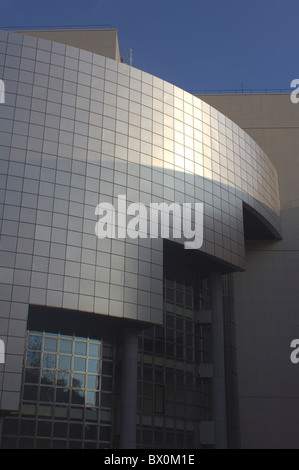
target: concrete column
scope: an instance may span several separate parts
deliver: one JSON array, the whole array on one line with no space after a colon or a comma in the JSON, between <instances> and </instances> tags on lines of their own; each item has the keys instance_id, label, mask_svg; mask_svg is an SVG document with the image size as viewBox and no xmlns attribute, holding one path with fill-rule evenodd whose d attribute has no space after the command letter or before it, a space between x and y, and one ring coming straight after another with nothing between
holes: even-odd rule
<instances>
[{"instance_id":1,"label":"concrete column","mask_svg":"<svg viewBox=\"0 0 299 470\"><path fill-rule=\"evenodd\" d=\"M221 273L214 272L209 275L210 289L210 300L212 312L212 343L213 365L213 397L212 401L213 405L213 419L215 427L215 449L226 449L228 445L227 432L226 399L225 368L224 330L223 300L222 293Z\"/></svg>"},{"instance_id":2,"label":"concrete column","mask_svg":"<svg viewBox=\"0 0 299 470\"><path fill-rule=\"evenodd\" d=\"M0 414L0 450L2 447L2 433L4 420L4 416Z\"/></svg>"},{"instance_id":3,"label":"concrete column","mask_svg":"<svg viewBox=\"0 0 299 470\"><path fill-rule=\"evenodd\" d=\"M123 331L122 367L121 403L120 443L120 449L136 449L136 436L137 414L137 391L138 369L138 332L136 329L128 328Z\"/></svg>"}]
</instances>

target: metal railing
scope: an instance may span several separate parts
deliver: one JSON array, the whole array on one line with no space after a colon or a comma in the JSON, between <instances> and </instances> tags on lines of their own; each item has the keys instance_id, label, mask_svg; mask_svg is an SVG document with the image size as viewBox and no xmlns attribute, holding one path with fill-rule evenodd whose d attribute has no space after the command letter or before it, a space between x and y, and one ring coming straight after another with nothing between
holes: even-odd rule
<instances>
[{"instance_id":1,"label":"metal railing","mask_svg":"<svg viewBox=\"0 0 299 470\"><path fill-rule=\"evenodd\" d=\"M196 95L213 94L279 94L290 93L292 89L247 89L241 88L243 89L233 89L211 90L189 90L189 93Z\"/></svg>"},{"instance_id":2,"label":"metal railing","mask_svg":"<svg viewBox=\"0 0 299 470\"><path fill-rule=\"evenodd\" d=\"M114 27L110 24L103 24L101 25L52 25L38 26L40 25L34 26L1 26L0 24L0 29L5 30L20 30L47 30L52 29L56 30L73 29L114 29Z\"/></svg>"}]
</instances>

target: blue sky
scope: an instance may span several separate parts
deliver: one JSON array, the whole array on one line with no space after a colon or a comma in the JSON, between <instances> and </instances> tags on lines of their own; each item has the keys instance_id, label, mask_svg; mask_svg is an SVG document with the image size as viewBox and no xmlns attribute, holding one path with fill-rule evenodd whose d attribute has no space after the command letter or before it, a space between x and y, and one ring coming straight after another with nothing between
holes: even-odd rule
<instances>
[{"instance_id":1,"label":"blue sky","mask_svg":"<svg viewBox=\"0 0 299 470\"><path fill-rule=\"evenodd\" d=\"M248 2L240 0L89 0L82 1L76 0L0 0L0 26L36 26L110 24L118 29L121 48L131 48L133 52L133 65L141 69L175 84L186 90L215 89L230 89L241 88L241 82L248 89L268 89L277 88L288 89L292 80L299 77L298 45L299 41L299 0L252 0Z\"/></svg>"}]
</instances>

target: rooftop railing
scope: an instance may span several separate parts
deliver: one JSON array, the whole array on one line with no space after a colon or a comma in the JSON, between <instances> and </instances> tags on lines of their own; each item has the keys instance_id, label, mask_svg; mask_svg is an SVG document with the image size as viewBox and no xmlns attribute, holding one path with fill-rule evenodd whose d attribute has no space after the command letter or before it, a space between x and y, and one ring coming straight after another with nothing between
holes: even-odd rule
<instances>
[{"instance_id":1,"label":"rooftop railing","mask_svg":"<svg viewBox=\"0 0 299 470\"><path fill-rule=\"evenodd\" d=\"M211 90L189 90L189 93L196 95L211 94L265 94L289 94L291 91L291 89L247 89L241 88L243 89L233 89Z\"/></svg>"},{"instance_id":2,"label":"rooftop railing","mask_svg":"<svg viewBox=\"0 0 299 470\"><path fill-rule=\"evenodd\" d=\"M103 24L101 25L62 25L56 26L58 25L32 26L1 26L0 24L0 29L5 30L16 30L20 31L29 30L61 30L70 29L68 30L77 29L114 29L114 27L110 24Z\"/></svg>"}]
</instances>

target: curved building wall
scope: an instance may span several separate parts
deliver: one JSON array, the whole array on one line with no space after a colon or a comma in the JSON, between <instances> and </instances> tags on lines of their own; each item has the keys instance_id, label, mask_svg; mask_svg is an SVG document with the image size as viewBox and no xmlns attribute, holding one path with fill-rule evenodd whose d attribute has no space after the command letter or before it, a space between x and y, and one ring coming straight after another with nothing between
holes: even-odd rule
<instances>
[{"instance_id":1,"label":"curved building wall","mask_svg":"<svg viewBox=\"0 0 299 470\"><path fill-rule=\"evenodd\" d=\"M201 251L226 264L231 271L244 269L243 202L254 209L277 235L280 231L277 175L275 169L265 154L247 134L227 118L195 97L157 78L121 63L82 50L29 36L1 31L0 36L0 75L5 84L6 102L0 105L0 222L1 229L0 258L1 337L6 343L6 362L0 375L1 409L18 409L25 334L29 304L77 310L157 324L162 323L163 281L163 239L114 239L98 240L95 234L95 208L99 202L116 203L118 195L126 195L128 203L140 202L148 206L151 202L204 203L204 241Z\"/></svg>"}]
</instances>

